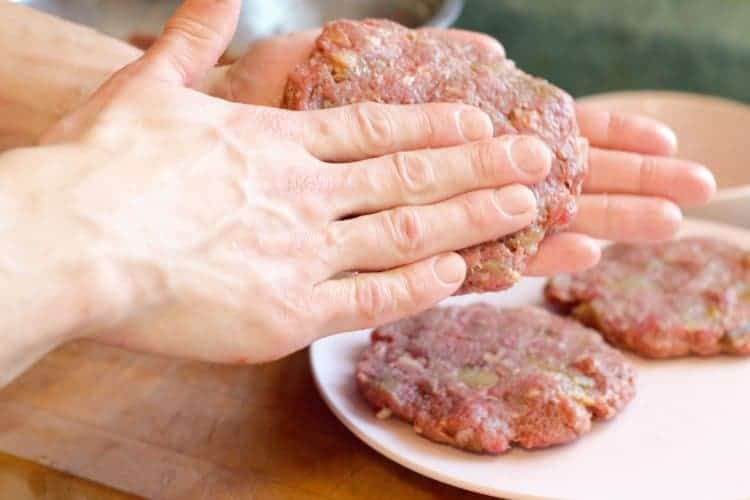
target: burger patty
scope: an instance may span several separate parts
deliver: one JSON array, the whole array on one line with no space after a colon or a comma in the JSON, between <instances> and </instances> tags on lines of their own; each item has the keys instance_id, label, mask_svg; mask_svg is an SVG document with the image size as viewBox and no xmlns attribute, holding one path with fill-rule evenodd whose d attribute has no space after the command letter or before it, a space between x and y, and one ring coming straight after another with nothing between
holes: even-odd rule
<instances>
[{"instance_id":1,"label":"burger patty","mask_svg":"<svg viewBox=\"0 0 750 500\"><path fill-rule=\"evenodd\" d=\"M611 343L622 346L642 355L655 358L677 357L692 354L704 356L724 353L750 355L750 252L718 240L703 238L689 238L653 245L615 244L605 250L600 265L590 270L574 275L560 275L551 279L546 288L546 296L551 301L571 308L572 314L585 323L598 329Z\"/></svg>"},{"instance_id":2,"label":"burger patty","mask_svg":"<svg viewBox=\"0 0 750 500\"><path fill-rule=\"evenodd\" d=\"M283 103L288 109L303 110L326 108L368 101L396 104L440 102L460 102L479 107L491 117L496 135L515 134L531 134L542 138L554 153L550 176L533 187L538 202L538 217L529 227L495 241L475 246L461 252L467 263L467 277L459 293L499 290L512 286L519 278L545 235L568 224L574 216L586 168L587 142L580 138L572 97L545 81L522 72L497 49L464 42L451 41L428 32L411 30L388 20L343 21L326 25L308 62L299 66L289 77Z\"/></svg>"},{"instance_id":3,"label":"burger patty","mask_svg":"<svg viewBox=\"0 0 750 500\"><path fill-rule=\"evenodd\" d=\"M571 441L590 430L592 419L610 419L631 400L635 393L635 373L621 353L607 345L596 332L574 321L537 308L500 309L486 304L475 304L470 306L437 308L372 331L370 346L362 353L357 366L356 378L360 392L382 418L393 415L413 424L414 430L428 439L475 452L502 453L515 444L527 448L539 448Z\"/></svg>"}]
</instances>

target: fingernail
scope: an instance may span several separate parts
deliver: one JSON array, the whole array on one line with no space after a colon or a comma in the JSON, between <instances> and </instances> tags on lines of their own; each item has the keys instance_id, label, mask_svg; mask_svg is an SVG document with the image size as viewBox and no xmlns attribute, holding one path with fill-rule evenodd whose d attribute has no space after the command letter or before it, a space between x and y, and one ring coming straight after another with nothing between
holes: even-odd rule
<instances>
[{"instance_id":1,"label":"fingernail","mask_svg":"<svg viewBox=\"0 0 750 500\"><path fill-rule=\"evenodd\" d=\"M671 153L674 154L678 152L679 146L679 142L675 132L671 128L667 126L663 126L661 131L665 140L666 140L671 150Z\"/></svg>"},{"instance_id":2,"label":"fingernail","mask_svg":"<svg viewBox=\"0 0 750 500\"><path fill-rule=\"evenodd\" d=\"M536 199L534 193L529 189L524 186L518 185L503 188L495 191L495 198L498 206L506 215L513 216L524 214L535 209L536 205Z\"/></svg>"},{"instance_id":3,"label":"fingernail","mask_svg":"<svg viewBox=\"0 0 750 500\"><path fill-rule=\"evenodd\" d=\"M483 139L492 137L494 132L494 128L490 119L487 114L477 109L464 109L459 116L459 124L463 137L468 141L477 141Z\"/></svg>"},{"instance_id":4,"label":"fingernail","mask_svg":"<svg viewBox=\"0 0 750 500\"><path fill-rule=\"evenodd\" d=\"M454 284L464 279L466 270L466 265L464 260L458 254L451 254L449 255L439 257L435 260L434 267L436 275L444 284Z\"/></svg>"},{"instance_id":5,"label":"fingernail","mask_svg":"<svg viewBox=\"0 0 750 500\"><path fill-rule=\"evenodd\" d=\"M717 187L715 178L708 168L702 166L698 166L688 171L688 176L691 178L693 186L698 189L694 189L688 194L693 195L686 204L683 200L683 205L702 205L709 202L715 194Z\"/></svg>"},{"instance_id":6,"label":"fingernail","mask_svg":"<svg viewBox=\"0 0 750 500\"><path fill-rule=\"evenodd\" d=\"M520 136L513 139L510 149L511 158L515 166L519 169L531 175L538 175L549 171L552 159L551 151L542 141L536 138L528 136Z\"/></svg>"}]
</instances>

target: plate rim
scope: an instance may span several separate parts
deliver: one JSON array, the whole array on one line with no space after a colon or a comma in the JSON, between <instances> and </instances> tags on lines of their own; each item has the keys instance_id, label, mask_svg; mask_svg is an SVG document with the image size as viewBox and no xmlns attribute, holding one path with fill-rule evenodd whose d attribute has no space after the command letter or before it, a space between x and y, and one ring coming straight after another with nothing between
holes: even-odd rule
<instances>
[{"instance_id":1,"label":"plate rim","mask_svg":"<svg viewBox=\"0 0 750 500\"><path fill-rule=\"evenodd\" d=\"M420 464L408 455L399 454L380 444L376 439L369 436L355 424L329 396L329 392L324 388L315 359L318 351L323 348L321 342L316 341L309 347L308 354L311 370L317 391L329 409L346 428L350 432L372 449L386 458L416 473L433 480L468 491L497 498L506 498L516 500L566 500L566 497L557 497L532 495L498 488L489 488L451 476L442 474ZM750 229L715 221L691 218L685 218L677 238L679 238L686 229L690 232L711 232L712 230L725 231L745 236L747 240L747 245L750 249ZM335 335L344 335L360 333L372 329L364 329L340 333ZM600 243L605 245L609 243L600 239ZM320 340L326 341L326 337Z\"/></svg>"}]
</instances>

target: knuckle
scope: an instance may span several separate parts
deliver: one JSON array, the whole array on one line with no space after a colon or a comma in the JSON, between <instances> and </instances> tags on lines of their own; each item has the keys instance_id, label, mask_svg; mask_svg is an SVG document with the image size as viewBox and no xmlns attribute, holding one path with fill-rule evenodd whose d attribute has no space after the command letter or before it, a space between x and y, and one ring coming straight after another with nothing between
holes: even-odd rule
<instances>
[{"instance_id":1,"label":"knuckle","mask_svg":"<svg viewBox=\"0 0 750 500\"><path fill-rule=\"evenodd\" d=\"M432 118L432 115L425 106L418 106L414 108L413 114L415 121L415 128L426 139L425 143L432 144L436 135L435 128Z\"/></svg>"},{"instance_id":2,"label":"knuckle","mask_svg":"<svg viewBox=\"0 0 750 500\"><path fill-rule=\"evenodd\" d=\"M355 288L355 299L357 309L360 315L370 320L376 320L386 312L393 308L394 300L392 292L385 286L378 281L370 279L363 279L359 278L354 280Z\"/></svg>"},{"instance_id":3,"label":"knuckle","mask_svg":"<svg viewBox=\"0 0 750 500\"><path fill-rule=\"evenodd\" d=\"M396 174L401 185L406 192L414 194L422 194L428 191L434 184L434 170L430 161L423 154L417 153L405 153L401 152L393 155L393 160Z\"/></svg>"},{"instance_id":4,"label":"knuckle","mask_svg":"<svg viewBox=\"0 0 750 500\"><path fill-rule=\"evenodd\" d=\"M164 29L163 38L171 43L170 50L164 51L162 55L173 69L178 72L184 81L189 77L188 70L198 51L195 47L218 47L221 42L222 36L218 29L197 19L183 15L172 19Z\"/></svg>"},{"instance_id":5,"label":"knuckle","mask_svg":"<svg viewBox=\"0 0 750 500\"><path fill-rule=\"evenodd\" d=\"M322 246L326 251L326 253L334 253L338 248L345 247L346 241L346 235L342 229L342 224L333 223L326 226L326 227L323 231L322 242Z\"/></svg>"},{"instance_id":6,"label":"knuckle","mask_svg":"<svg viewBox=\"0 0 750 500\"><path fill-rule=\"evenodd\" d=\"M374 155L382 151L392 150L395 140L393 132L393 126L390 114L385 105L381 105L372 103L362 103L353 105L351 110L353 121L361 141L360 147L363 152L368 155Z\"/></svg>"},{"instance_id":7,"label":"knuckle","mask_svg":"<svg viewBox=\"0 0 750 500\"><path fill-rule=\"evenodd\" d=\"M329 113L323 112L306 112L294 111L289 114L289 119L284 123L293 126L298 123L301 130L299 134L301 138L320 138L321 141L330 141L338 135L340 135L340 128L337 124L337 120L329 117Z\"/></svg>"},{"instance_id":8,"label":"knuckle","mask_svg":"<svg viewBox=\"0 0 750 500\"><path fill-rule=\"evenodd\" d=\"M462 199L462 207L466 220L470 226L482 228L491 224L497 219L497 214L498 210L494 208L494 204L488 199L487 193L483 192L476 192L469 194Z\"/></svg>"},{"instance_id":9,"label":"knuckle","mask_svg":"<svg viewBox=\"0 0 750 500\"><path fill-rule=\"evenodd\" d=\"M410 255L419 251L424 244L424 231L423 224L416 212L410 208L400 208L391 211L385 218L385 223L391 239L396 249L404 256Z\"/></svg>"},{"instance_id":10,"label":"knuckle","mask_svg":"<svg viewBox=\"0 0 750 500\"><path fill-rule=\"evenodd\" d=\"M173 18L165 28L165 35L174 36L176 35L185 38L189 41L202 43L215 41L220 35L218 30L197 19L183 15L178 17Z\"/></svg>"},{"instance_id":11,"label":"knuckle","mask_svg":"<svg viewBox=\"0 0 750 500\"><path fill-rule=\"evenodd\" d=\"M498 167L502 160L501 149L499 146L500 142L496 140L485 140L472 145L471 156L471 164L473 168L475 177L482 180L490 182L498 178L498 173L500 169ZM502 141L503 145L507 144L507 141Z\"/></svg>"},{"instance_id":12,"label":"knuckle","mask_svg":"<svg viewBox=\"0 0 750 500\"><path fill-rule=\"evenodd\" d=\"M184 81L187 79L188 73L186 69L191 63L190 51L166 51L163 56L168 63L169 67L173 68L178 74L180 78Z\"/></svg>"},{"instance_id":13,"label":"knuckle","mask_svg":"<svg viewBox=\"0 0 750 500\"><path fill-rule=\"evenodd\" d=\"M401 288L403 295L403 301L404 305L409 305L411 309L416 305L418 306L423 304L425 300L425 296L428 295L427 288L431 282L425 279L417 272L411 268L408 272L404 273L402 280Z\"/></svg>"}]
</instances>

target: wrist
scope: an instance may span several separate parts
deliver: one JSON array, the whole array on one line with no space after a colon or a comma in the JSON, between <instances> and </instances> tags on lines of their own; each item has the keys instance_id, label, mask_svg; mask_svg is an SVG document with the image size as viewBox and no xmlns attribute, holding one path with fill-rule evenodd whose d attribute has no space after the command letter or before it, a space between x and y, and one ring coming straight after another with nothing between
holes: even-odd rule
<instances>
[{"instance_id":1,"label":"wrist","mask_svg":"<svg viewBox=\"0 0 750 500\"><path fill-rule=\"evenodd\" d=\"M62 229L57 222L38 217L32 209L21 217L16 210L11 211L1 210L14 203L2 192L4 206L0 202L0 280L2 284L0 294L0 307L13 311L1 319L3 330L22 337L30 344L54 346L82 335L105 324L114 309L108 302L105 290L112 288L115 274L106 266L98 265L89 259L86 251L74 242L81 240L72 228L66 228L59 232L49 226L54 225ZM65 240L60 237L60 233L66 233Z\"/></svg>"},{"instance_id":2,"label":"wrist","mask_svg":"<svg viewBox=\"0 0 750 500\"><path fill-rule=\"evenodd\" d=\"M2 333L2 348L0 352L0 388L48 353L64 343L81 337L100 328L109 316L108 307L105 300L95 292L101 288L97 283L100 279L95 274L76 265L62 266L52 269L27 269L24 263L16 261L9 265L5 262L0 277L0 305Z\"/></svg>"},{"instance_id":3,"label":"wrist","mask_svg":"<svg viewBox=\"0 0 750 500\"><path fill-rule=\"evenodd\" d=\"M62 168L72 171L84 161L77 155L67 156L63 148L18 149L0 156L0 282L0 309L7 306L17 314L0 318L0 331L24 331L23 335L53 345L75 338L94 334L109 328L143 308L162 300L165 287L153 259L136 259L119 246L110 229L97 224L76 209L73 195L55 182L59 179L49 175Z\"/></svg>"}]
</instances>

